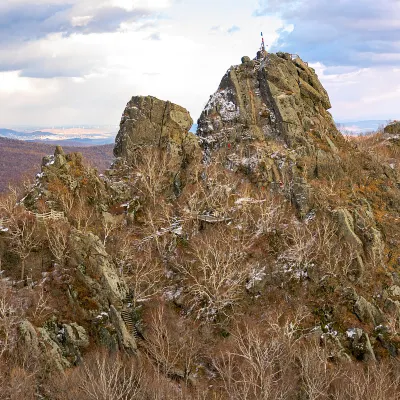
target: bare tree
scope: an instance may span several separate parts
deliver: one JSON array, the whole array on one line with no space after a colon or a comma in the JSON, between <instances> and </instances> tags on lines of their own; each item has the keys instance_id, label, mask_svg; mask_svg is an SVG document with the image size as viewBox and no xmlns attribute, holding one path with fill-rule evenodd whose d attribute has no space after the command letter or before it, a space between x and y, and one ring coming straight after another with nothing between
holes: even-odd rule
<instances>
[{"instance_id":1,"label":"bare tree","mask_svg":"<svg viewBox=\"0 0 400 400\"><path fill-rule=\"evenodd\" d=\"M41 238L38 232L38 227L36 219L33 215L27 212L24 212L16 216L14 214L10 220L8 233L10 240L12 251L17 254L21 261L21 280L23 280L25 276L25 263L33 249L39 245L41 241Z\"/></svg>"},{"instance_id":2,"label":"bare tree","mask_svg":"<svg viewBox=\"0 0 400 400\"><path fill-rule=\"evenodd\" d=\"M301 321L307 316L300 307L297 312L290 318L286 318L281 314L273 312L266 313L261 325L248 322L238 323L229 341L229 346L214 357L214 365L222 380L222 385L228 398L236 400L288 399L292 397L296 382L293 375L296 369L296 355L299 341L302 336L299 332Z\"/></svg>"},{"instance_id":3,"label":"bare tree","mask_svg":"<svg viewBox=\"0 0 400 400\"><path fill-rule=\"evenodd\" d=\"M204 318L209 320L213 320L221 313L226 315L225 311L227 307L232 307L242 298L244 290L244 284L248 276L249 268L246 262L246 255L243 242L239 241L228 231L221 230L214 235L206 237L193 243L191 253L194 258L179 267L186 280L191 306L198 318Z\"/></svg>"},{"instance_id":4,"label":"bare tree","mask_svg":"<svg viewBox=\"0 0 400 400\"><path fill-rule=\"evenodd\" d=\"M146 345L146 349L150 357L157 365L158 372L168 377L182 380L188 384L194 372L196 363L200 353L200 346L197 339L192 333L193 325L179 324L179 327L172 321L163 303L152 313L151 322L151 326L148 333Z\"/></svg>"},{"instance_id":5,"label":"bare tree","mask_svg":"<svg viewBox=\"0 0 400 400\"><path fill-rule=\"evenodd\" d=\"M69 249L68 245L69 241L70 227L68 223L64 221L59 221L49 220L45 222L45 228L48 246L55 259L59 265L64 266L66 261L69 256Z\"/></svg>"},{"instance_id":6,"label":"bare tree","mask_svg":"<svg viewBox=\"0 0 400 400\"><path fill-rule=\"evenodd\" d=\"M86 361L83 366L82 374L79 380L79 391L81 398L92 400L128 400L141 399L141 388L142 372L137 373L134 365L125 364L119 356L110 357L106 354L100 353L90 360Z\"/></svg>"},{"instance_id":7,"label":"bare tree","mask_svg":"<svg viewBox=\"0 0 400 400\"><path fill-rule=\"evenodd\" d=\"M5 354L12 351L17 343L17 325L21 322L23 309L21 300L17 298L12 289L4 282L0 281L0 358Z\"/></svg>"}]
</instances>

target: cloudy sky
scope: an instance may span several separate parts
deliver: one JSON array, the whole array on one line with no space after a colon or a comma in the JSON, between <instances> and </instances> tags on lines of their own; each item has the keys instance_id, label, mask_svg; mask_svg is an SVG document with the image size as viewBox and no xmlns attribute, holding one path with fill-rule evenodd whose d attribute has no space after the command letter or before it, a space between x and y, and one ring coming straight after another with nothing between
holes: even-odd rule
<instances>
[{"instance_id":1,"label":"cloudy sky","mask_svg":"<svg viewBox=\"0 0 400 400\"><path fill-rule=\"evenodd\" d=\"M331 111L337 121L377 119L400 119L400 0L146 0L7 0L0 2L0 127L16 125L108 124L117 125L125 105L132 95L151 95L180 104L190 110L194 121L198 117L210 94L215 91L223 75L230 65L239 63L242 55L254 56L259 46L261 30L271 51L280 50L298 54L313 65L330 95L333 106Z\"/></svg>"}]
</instances>

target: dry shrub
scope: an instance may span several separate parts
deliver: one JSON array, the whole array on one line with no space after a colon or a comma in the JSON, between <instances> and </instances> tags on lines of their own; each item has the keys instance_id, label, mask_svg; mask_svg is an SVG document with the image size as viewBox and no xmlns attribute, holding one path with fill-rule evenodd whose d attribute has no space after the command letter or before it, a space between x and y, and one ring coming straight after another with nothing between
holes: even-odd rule
<instances>
[{"instance_id":1,"label":"dry shrub","mask_svg":"<svg viewBox=\"0 0 400 400\"><path fill-rule=\"evenodd\" d=\"M22 281L25 277L26 260L34 249L39 246L42 240L39 230L38 224L34 215L25 211L22 211L17 214L11 215L8 225L8 230L7 234L11 245L11 249L19 258L21 262L21 267L20 278Z\"/></svg>"},{"instance_id":2,"label":"dry shrub","mask_svg":"<svg viewBox=\"0 0 400 400\"><path fill-rule=\"evenodd\" d=\"M279 257L280 264L284 263L287 271L290 271L299 276L305 273L313 273L321 278L326 274L335 276L339 274L347 274L351 266L355 256L350 247L340 240L339 232L335 223L327 217L321 219L317 218L311 221L305 223L294 221L289 228L285 236L285 244L286 248Z\"/></svg>"},{"instance_id":3,"label":"dry shrub","mask_svg":"<svg viewBox=\"0 0 400 400\"><path fill-rule=\"evenodd\" d=\"M283 198L276 196L262 194L254 194L253 197L244 197L238 198L235 202L235 210L233 215L237 230L237 235L242 236L249 246L253 245L261 240L265 241L268 236L278 234L287 228L287 225L293 216L288 204Z\"/></svg>"},{"instance_id":4,"label":"dry shrub","mask_svg":"<svg viewBox=\"0 0 400 400\"><path fill-rule=\"evenodd\" d=\"M201 345L198 340L193 334L196 328L194 324L178 318L162 304L152 312L148 330L144 347L151 360L155 363L157 371L164 376L183 381L187 384L192 380L201 351Z\"/></svg>"},{"instance_id":5,"label":"dry shrub","mask_svg":"<svg viewBox=\"0 0 400 400\"><path fill-rule=\"evenodd\" d=\"M180 265L179 269L183 276L190 308L197 318L208 320L214 320L219 316L227 316L227 309L232 309L243 296L245 287L245 282L248 276L250 267L246 261L247 256L243 240L238 239L234 233L228 229L216 228L210 235L205 234L193 239L189 253L189 259Z\"/></svg>"},{"instance_id":6,"label":"dry shrub","mask_svg":"<svg viewBox=\"0 0 400 400\"><path fill-rule=\"evenodd\" d=\"M55 261L62 267L64 266L66 261L69 257L69 238L71 226L66 221L58 220L46 220L45 223L45 229L48 247L51 252L53 256Z\"/></svg>"},{"instance_id":7,"label":"dry shrub","mask_svg":"<svg viewBox=\"0 0 400 400\"><path fill-rule=\"evenodd\" d=\"M8 356L15 351L18 341L18 333L17 328L23 318L24 312L24 305L22 300L14 289L9 286L8 282L4 281L0 281L0 358L4 356Z\"/></svg>"},{"instance_id":8,"label":"dry shrub","mask_svg":"<svg viewBox=\"0 0 400 400\"><path fill-rule=\"evenodd\" d=\"M47 383L44 388L45 396L54 400L142 400L179 400L194 399L185 388L180 387L174 380L169 379L152 366L145 357L139 358L128 358L120 354L111 354L103 350L97 349L97 351L85 357L83 364L62 374L56 374Z\"/></svg>"},{"instance_id":9,"label":"dry shrub","mask_svg":"<svg viewBox=\"0 0 400 400\"><path fill-rule=\"evenodd\" d=\"M188 218L196 218L200 215L212 215L222 217L229 217L236 198L241 189L241 183L237 176L224 169L219 165L210 165L205 168L202 175L203 179L194 185L186 187L180 200L181 207Z\"/></svg>"},{"instance_id":10,"label":"dry shrub","mask_svg":"<svg viewBox=\"0 0 400 400\"><path fill-rule=\"evenodd\" d=\"M397 360L386 361L381 362L380 364L362 365L349 364L341 370L340 379L337 379L331 393L331 398L337 400L343 399L366 400L398 400L400 397L400 378L398 362Z\"/></svg>"},{"instance_id":11,"label":"dry shrub","mask_svg":"<svg viewBox=\"0 0 400 400\"><path fill-rule=\"evenodd\" d=\"M175 177L174 175L176 168L172 163L171 158L167 152L161 149L157 149L153 147L143 147L132 154L131 169L135 178L132 184L135 192L140 194L140 197L151 205L156 206L160 199L165 193L169 192Z\"/></svg>"},{"instance_id":12,"label":"dry shrub","mask_svg":"<svg viewBox=\"0 0 400 400\"><path fill-rule=\"evenodd\" d=\"M264 316L263 320L256 324L251 321L237 324L237 325L227 344L228 348L224 348L214 359L214 365L222 381L222 391L226 397L233 400L284 399L293 398L299 378L296 374L297 363L296 359L298 344L301 337L301 322L307 316L301 308L290 318L285 318L282 314L271 312Z\"/></svg>"},{"instance_id":13,"label":"dry shrub","mask_svg":"<svg viewBox=\"0 0 400 400\"><path fill-rule=\"evenodd\" d=\"M301 380L301 385L300 390L305 394L307 399L312 400L316 400L329 399L333 383L338 377L340 373L340 367L329 362L327 353L323 347L322 349L316 339L307 343L299 349L298 356L298 360L300 369L299 373Z\"/></svg>"},{"instance_id":14,"label":"dry shrub","mask_svg":"<svg viewBox=\"0 0 400 400\"><path fill-rule=\"evenodd\" d=\"M159 259L154 254L155 252L152 247L151 243L144 243L140 248L127 237L121 243L120 250L116 256L115 260L129 287L132 294L132 303L135 308L141 303L148 301L162 291L164 279L164 270Z\"/></svg>"},{"instance_id":15,"label":"dry shrub","mask_svg":"<svg viewBox=\"0 0 400 400\"><path fill-rule=\"evenodd\" d=\"M83 364L71 371L66 371L66 375L55 375L47 386L48 397L57 400L81 399L84 400L124 400L143 399L141 386L144 378L142 372L136 364L134 360L126 360L118 354L110 354L99 349L98 351L86 357Z\"/></svg>"},{"instance_id":16,"label":"dry shrub","mask_svg":"<svg viewBox=\"0 0 400 400\"><path fill-rule=\"evenodd\" d=\"M27 400L32 400L37 399L37 384L36 380L37 376L34 372L29 372L25 369L16 365L13 361L9 362L5 362L4 359L0 359L0 400L18 400L22 399Z\"/></svg>"}]
</instances>

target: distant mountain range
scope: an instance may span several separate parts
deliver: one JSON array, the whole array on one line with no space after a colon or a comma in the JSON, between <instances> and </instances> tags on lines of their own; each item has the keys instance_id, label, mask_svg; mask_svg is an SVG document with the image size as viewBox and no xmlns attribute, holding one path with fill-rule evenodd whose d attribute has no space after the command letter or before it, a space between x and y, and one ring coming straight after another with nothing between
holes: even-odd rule
<instances>
[{"instance_id":1,"label":"distant mountain range","mask_svg":"<svg viewBox=\"0 0 400 400\"><path fill-rule=\"evenodd\" d=\"M44 130L23 131L4 128L0 128L0 137L28 141L44 143L52 145L77 146L85 147L88 146L94 146L110 144L114 143L116 133L110 133L104 132L100 134L98 132L94 133L90 133L90 129L85 135L80 135L80 137L72 137L70 132L68 136L61 133L55 133ZM363 121L337 122L336 124L339 130L344 134L348 134L352 135L363 134L376 131L387 124L390 121L384 120L367 120ZM197 130L197 124L194 123L190 131L195 133Z\"/></svg>"},{"instance_id":2,"label":"distant mountain range","mask_svg":"<svg viewBox=\"0 0 400 400\"><path fill-rule=\"evenodd\" d=\"M387 125L391 121L385 120L367 120L363 121L339 122L336 123L338 128L342 133L347 134L363 134L371 132L374 132Z\"/></svg>"},{"instance_id":3,"label":"distant mountain range","mask_svg":"<svg viewBox=\"0 0 400 400\"><path fill-rule=\"evenodd\" d=\"M87 137L66 137L59 134L46 131L20 131L4 128L0 128L0 137L18 140L31 141L55 145L59 144L67 146L92 146L110 144L114 143L115 138L115 134L112 133L108 134L104 134L100 136L97 134L91 137L90 133L85 136Z\"/></svg>"}]
</instances>

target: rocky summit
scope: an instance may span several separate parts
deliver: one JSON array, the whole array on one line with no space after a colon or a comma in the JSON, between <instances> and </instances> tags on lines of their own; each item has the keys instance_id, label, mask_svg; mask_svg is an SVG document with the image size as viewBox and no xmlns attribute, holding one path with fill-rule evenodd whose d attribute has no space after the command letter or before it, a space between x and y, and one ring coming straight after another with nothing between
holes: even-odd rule
<instances>
[{"instance_id":1,"label":"rocky summit","mask_svg":"<svg viewBox=\"0 0 400 400\"><path fill-rule=\"evenodd\" d=\"M330 101L314 70L296 54L259 52L254 59L244 56L239 64L229 68L201 114L196 135L189 131L193 121L186 108L149 96L133 96L124 110L114 148L115 160L103 176L85 164L80 154L67 154L58 146L53 155L45 157L33 184L12 191L0 199L0 349L1 391L6 398L87 399L360 399L398 399L400 376L397 367L400 348L400 158L397 122L368 137L346 138L337 129L329 112Z\"/></svg>"}]
</instances>

